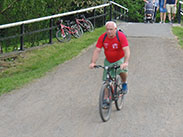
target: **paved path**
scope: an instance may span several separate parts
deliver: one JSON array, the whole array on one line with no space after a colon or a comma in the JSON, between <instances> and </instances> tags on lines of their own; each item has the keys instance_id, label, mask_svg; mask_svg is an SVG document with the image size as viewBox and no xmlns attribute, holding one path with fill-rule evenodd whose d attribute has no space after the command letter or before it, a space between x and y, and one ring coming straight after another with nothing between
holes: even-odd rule
<instances>
[{"instance_id":1,"label":"paved path","mask_svg":"<svg viewBox=\"0 0 183 137\"><path fill-rule=\"evenodd\" d=\"M44 77L20 89L0 97L0 137L182 137L183 133L183 91L183 51L178 47L176 39L171 32L171 26L167 24L154 24L122 23L118 26L127 34L131 51L131 57L129 67L129 92L126 96L125 101L125 105L122 111L116 111L114 106L110 121L103 123L100 118L98 108L98 98L101 85L102 70L92 70L88 69L89 62L94 48L93 46L76 58L63 64L58 66L55 70ZM98 64L102 64L104 57L102 53Z\"/></svg>"}]
</instances>

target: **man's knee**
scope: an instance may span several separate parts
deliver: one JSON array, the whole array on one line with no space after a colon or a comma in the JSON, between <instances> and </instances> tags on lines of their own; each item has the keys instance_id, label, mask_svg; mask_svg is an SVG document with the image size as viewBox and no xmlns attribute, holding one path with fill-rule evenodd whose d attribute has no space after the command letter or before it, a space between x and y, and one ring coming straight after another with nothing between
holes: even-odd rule
<instances>
[{"instance_id":1,"label":"man's knee","mask_svg":"<svg viewBox=\"0 0 183 137\"><path fill-rule=\"evenodd\" d=\"M128 73L129 72L121 72L120 75L122 77L127 77Z\"/></svg>"}]
</instances>

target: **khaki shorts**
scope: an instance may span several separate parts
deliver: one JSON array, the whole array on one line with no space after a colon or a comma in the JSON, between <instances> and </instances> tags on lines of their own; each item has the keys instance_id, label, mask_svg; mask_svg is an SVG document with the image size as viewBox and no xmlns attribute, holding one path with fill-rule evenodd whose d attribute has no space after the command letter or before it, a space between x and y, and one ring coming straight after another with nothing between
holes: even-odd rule
<instances>
[{"instance_id":1,"label":"khaki shorts","mask_svg":"<svg viewBox=\"0 0 183 137\"><path fill-rule=\"evenodd\" d=\"M115 64L122 65L120 64L124 63L124 58L121 58L121 59L113 63L108 62L106 58L104 61L104 66L111 66ZM128 70L127 68L123 70L122 70L119 68L118 67L116 74L117 75L123 72L126 72L127 74ZM104 70L103 75L103 81L107 80L106 79L107 74L106 70ZM115 77L115 71L113 70L111 70L110 73L113 78Z\"/></svg>"},{"instance_id":2,"label":"khaki shorts","mask_svg":"<svg viewBox=\"0 0 183 137\"><path fill-rule=\"evenodd\" d=\"M171 13L176 14L176 12L177 8L176 8L175 4L166 4L167 12L167 13Z\"/></svg>"}]
</instances>

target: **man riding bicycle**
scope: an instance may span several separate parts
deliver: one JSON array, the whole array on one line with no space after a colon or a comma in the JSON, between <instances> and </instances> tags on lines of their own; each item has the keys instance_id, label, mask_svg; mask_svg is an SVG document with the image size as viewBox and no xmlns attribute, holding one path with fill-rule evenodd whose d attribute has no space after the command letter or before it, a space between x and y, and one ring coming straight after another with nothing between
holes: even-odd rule
<instances>
[{"instance_id":1,"label":"man riding bicycle","mask_svg":"<svg viewBox=\"0 0 183 137\"><path fill-rule=\"evenodd\" d=\"M121 67L117 70L117 74L119 74L121 78L122 82L122 89L121 93L124 94L126 94L128 89L127 84L127 80L128 72L127 68L130 55L130 50L129 48L127 39L123 32L117 30L117 26L115 22L111 21L109 21L105 23L106 28L106 32L101 35L98 39L95 50L94 50L92 58L91 63L88 67L92 69L95 66L98 59L100 53L102 49L103 46L104 50L104 53L106 58L105 58L104 62L104 66L108 66L114 64L119 64L120 66ZM107 79L106 78L106 71L104 70L103 76L103 80ZM111 73L112 77L114 74L112 71Z\"/></svg>"}]
</instances>

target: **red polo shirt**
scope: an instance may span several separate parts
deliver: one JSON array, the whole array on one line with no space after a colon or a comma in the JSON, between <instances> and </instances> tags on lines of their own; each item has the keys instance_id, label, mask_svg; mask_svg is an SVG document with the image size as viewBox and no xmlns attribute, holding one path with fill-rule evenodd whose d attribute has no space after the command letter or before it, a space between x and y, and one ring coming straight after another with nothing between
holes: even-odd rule
<instances>
[{"instance_id":1,"label":"red polo shirt","mask_svg":"<svg viewBox=\"0 0 183 137\"><path fill-rule=\"evenodd\" d=\"M106 33L103 33L98 39L96 46L98 48L102 48L103 46L104 50L104 53L106 57L107 60L111 63L115 62L119 60L124 57L124 53L123 48L124 47L128 46L128 42L126 37L122 32L118 31L118 33L120 41L119 42L116 36L114 38L110 38L106 37L105 41L103 42L104 37Z\"/></svg>"}]
</instances>

